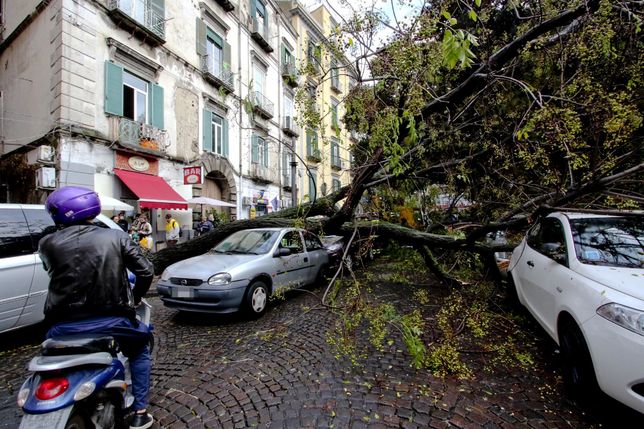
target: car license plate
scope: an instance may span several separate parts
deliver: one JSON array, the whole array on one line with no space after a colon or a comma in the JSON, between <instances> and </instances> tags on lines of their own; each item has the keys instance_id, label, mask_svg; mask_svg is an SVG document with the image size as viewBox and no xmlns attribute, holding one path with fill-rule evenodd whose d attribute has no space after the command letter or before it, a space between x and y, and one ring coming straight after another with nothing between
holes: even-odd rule
<instances>
[{"instance_id":1,"label":"car license plate","mask_svg":"<svg viewBox=\"0 0 644 429\"><path fill-rule=\"evenodd\" d=\"M192 298L194 294L192 290L190 289L174 289L173 292L173 297L180 298Z\"/></svg>"},{"instance_id":2,"label":"car license plate","mask_svg":"<svg viewBox=\"0 0 644 429\"><path fill-rule=\"evenodd\" d=\"M71 412L72 406L53 412L41 414L25 414L22 419L19 428L22 429L48 429L60 427L63 427L67 420Z\"/></svg>"}]
</instances>

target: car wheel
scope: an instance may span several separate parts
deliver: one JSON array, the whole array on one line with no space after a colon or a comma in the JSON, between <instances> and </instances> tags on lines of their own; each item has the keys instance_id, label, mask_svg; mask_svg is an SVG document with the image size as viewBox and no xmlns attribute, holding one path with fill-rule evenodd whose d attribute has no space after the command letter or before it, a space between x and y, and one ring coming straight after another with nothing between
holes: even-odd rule
<instances>
[{"instance_id":1,"label":"car wheel","mask_svg":"<svg viewBox=\"0 0 644 429\"><path fill-rule=\"evenodd\" d=\"M508 273L506 283L506 298L507 302L511 307L516 308L521 307L517 289L511 273Z\"/></svg>"},{"instance_id":2,"label":"car wheel","mask_svg":"<svg viewBox=\"0 0 644 429\"><path fill-rule=\"evenodd\" d=\"M268 302L268 287L263 281L257 280L250 285L246 294L245 307L248 314L253 318L257 318L264 314L266 310Z\"/></svg>"},{"instance_id":3,"label":"car wheel","mask_svg":"<svg viewBox=\"0 0 644 429\"><path fill-rule=\"evenodd\" d=\"M329 265L324 265L322 266L321 266L317 274L314 285L317 286L325 285L330 276L330 269Z\"/></svg>"},{"instance_id":4,"label":"car wheel","mask_svg":"<svg viewBox=\"0 0 644 429\"><path fill-rule=\"evenodd\" d=\"M564 383L573 395L583 399L593 397L598 390L598 386L592 361L586 341L582 333L576 324L571 321L567 321L560 330L560 346L562 358Z\"/></svg>"}]
</instances>

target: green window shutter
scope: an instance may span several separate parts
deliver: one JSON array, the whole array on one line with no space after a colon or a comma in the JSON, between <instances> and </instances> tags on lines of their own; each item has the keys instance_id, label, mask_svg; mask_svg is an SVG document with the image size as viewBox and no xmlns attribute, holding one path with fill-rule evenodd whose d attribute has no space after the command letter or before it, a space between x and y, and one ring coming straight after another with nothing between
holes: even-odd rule
<instances>
[{"instance_id":1,"label":"green window shutter","mask_svg":"<svg viewBox=\"0 0 644 429\"><path fill-rule=\"evenodd\" d=\"M316 185L317 180L316 173L315 171L310 171L309 182L309 197L311 201L315 200L317 196Z\"/></svg>"},{"instance_id":2,"label":"green window shutter","mask_svg":"<svg viewBox=\"0 0 644 429\"><path fill-rule=\"evenodd\" d=\"M105 96L104 109L106 113L122 116L123 114L123 68L106 60L105 65Z\"/></svg>"},{"instance_id":3,"label":"green window shutter","mask_svg":"<svg viewBox=\"0 0 644 429\"><path fill-rule=\"evenodd\" d=\"M283 44L282 43L281 50L281 62L282 64L286 64L286 46Z\"/></svg>"},{"instance_id":4,"label":"green window shutter","mask_svg":"<svg viewBox=\"0 0 644 429\"><path fill-rule=\"evenodd\" d=\"M203 148L204 152L206 151L213 152L213 146L212 123L212 115L210 111L206 109L203 109Z\"/></svg>"},{"instance_id":5,"label":"green window shutter","mask_svg":"<svg viewBox=\"0 0 644 429\"><path fill-rule=\"evenodd\" d=\"M254 163L259 163L258 139L258 135L253 135L252 138L252 145L251 150L252 154L251 161Z\"/></svg>"},{"instance_id":6,"label":"green window shutter","mask_svg":"<svg viewBox=\"0 0 644 429\"><path fill-rule=\"evenodd\" d=\"M312 134L311 130L307 130L306 135L307 155L307 156L311 156L313 155L312 146Z\"/></svg>"},{"instance_id":7,"label":"green window shutter","mask_svg":"<svg viewBox=\"0 0 644 429\"><path fill-rule=\"evenodd\" d=\"M268 157L269 153L268 148L268 141L266 140L264 140L263 148L264 156L263 161L263 165L266 167L268 167L269 163L268 162Z\"/></svg>"},{"instance_id":8,"label":"green window shutter","mask_svg":"<svg viewBox=\"0 0 644 429\"><path fill-rule=\"evenodd\" d=\"M159 129L164 129L164 88L156 84L152 83L151 85L150 110L150 124Z\"/></svg>"},{"instance_id":9,"label":"green window shutter","mask_svg":"<svg viewBox=\"0 0 644 429\"><path fill-rule=\"evenodd\" d=\"M224 117L222 120L222 140L223 156L228 157L229 155L229 151L228 130L228 122Z\"/></svg>"},{"instance_id":10,"label":"green window shutter","mask_svg":"<svg viewBox=\"0 0 644 429\"><path fill-rule=\"evenodd\" d=\"M219 47L223 48L223 40L221 36L220 36L214 31L209 27L207 27L207 37L211 38Z\"/></svg>"},{"instance_id":11,"label":"green window shutter","mask_svg":"<svg viewBox=\"0 0 644 429\"><path fill-rule=\"evenodd\" d=\"M256 1L258 0L250 0L250 13L251 17L255 18L257 14L256 13Z\"/></svg>"},{"instance_id":12,"label":"green window shutter","mask_svg":"<svg viewBox=\"0 0 644 429\"><path fill-rule=\"evenodd\" d=\"M205 23L201 19L197 17L196 20L196 32L197 30L196 39L196 48L197 54L204 57L207 53L206 39L207 35L207 27Z\"/></svg>"}]
</instances>

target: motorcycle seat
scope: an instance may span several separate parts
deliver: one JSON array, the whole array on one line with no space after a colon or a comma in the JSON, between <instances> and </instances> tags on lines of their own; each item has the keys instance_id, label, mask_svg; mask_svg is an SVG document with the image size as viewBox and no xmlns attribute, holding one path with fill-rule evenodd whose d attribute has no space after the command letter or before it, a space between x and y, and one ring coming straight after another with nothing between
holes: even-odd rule
<instances>
[{"instance_id":1,"label":"motorcycle seat","mask_svg":"<svg viewBox=\"0 0 644 429\"><path fill-rule=\"evenodd\" d=\"M84 354L100 352L107 352L115 357L119 349L116 340L111 336L72 335L50 338L43 342L41 346L41 352L42 356L54 356L80 354Z\"/></svg>"}]
</instances>

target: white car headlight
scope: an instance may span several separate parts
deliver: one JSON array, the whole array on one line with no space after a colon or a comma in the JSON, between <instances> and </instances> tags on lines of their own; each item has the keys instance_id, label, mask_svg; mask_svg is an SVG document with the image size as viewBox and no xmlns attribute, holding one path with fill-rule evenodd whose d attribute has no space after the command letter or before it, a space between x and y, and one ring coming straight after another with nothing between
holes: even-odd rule
<instances>
[{"instance_id":1,"label":"white car headlight","mask_svg":"<svg viewBox=\"0 0 644 429\"><path fill-rule=\"evenodd\" d=\"M208 280L208 284L211 285L225 285L230 284L231 280L231 275L228 273L217 273L209 278Z\"/></svg>"},{"instance_id":2,"label":"white car headlight","mask_svg":"<svg viewBox=\"0 0 644 429\"><path fill-rule=\"evenodd\" d=\"M164 270L161 276L160 280L163 281L169 281L170 277L170 274L168 270L166 270L168 269Z\"/></svg>"},{"instance_id":3,"label":"white car headlight","mask_svg":"<svg viewBox=\"0 0 644 429\"><path fill-rule=\"evenodd\" d=\"M644 311L639 310L615 303L610 303L602 306L597 309L597 314L614 323L638 334L644 336Z\"/></svg>"}]
</instances>

